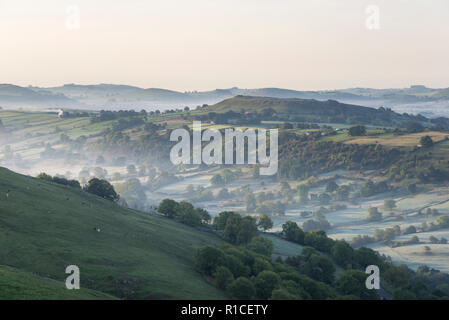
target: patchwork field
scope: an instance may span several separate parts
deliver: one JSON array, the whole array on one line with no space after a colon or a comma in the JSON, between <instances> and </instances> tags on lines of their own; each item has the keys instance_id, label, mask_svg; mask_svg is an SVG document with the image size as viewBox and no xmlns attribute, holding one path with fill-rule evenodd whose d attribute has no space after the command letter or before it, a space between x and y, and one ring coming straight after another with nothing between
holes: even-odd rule
<instances>
[{"instance_id":1,"label":"patchwork field","mask_svg":"<svg viewBox=\"0 0 449 320\"><path fill-rule=\"evenodd\" d=\"M345 143L366 144L379 144L392 147L413 147L419 145L420 139L424 136L430 136L435 143L449 139L449 133L441 132L430 131L428 132L424 132L411 134L401 135L388 134L376 136L367 136L350 139Z\"/></svg>"}]
</instances>

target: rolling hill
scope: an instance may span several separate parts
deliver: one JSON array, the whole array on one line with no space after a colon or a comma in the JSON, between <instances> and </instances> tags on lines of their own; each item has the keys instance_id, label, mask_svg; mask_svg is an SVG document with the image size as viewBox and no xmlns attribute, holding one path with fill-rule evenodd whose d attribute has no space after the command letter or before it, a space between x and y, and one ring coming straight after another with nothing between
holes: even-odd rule
<instances>
[{"instance_id":1,"label":"rolling hill","mask_svg":"<svg viewBox=\"0 0 449 320\"><path fill-rule=\"evenodd\" d=\"M237 96L205 108L205 110L212 112L222 113L231 111L241 113L260 113L269 112L270 115L275 112L274 116L279 120L287 121L314 122L327 122L357 124L369 124L383 126L401 126L410 121L428 122L429 120L422 116L415 116L397 113L389 109L381 108L381 109L341 103L334 100L321 101L312 99L303 99L293 98L285 99L265 97L241 96Z\"/></svg>"},{"instance_id":2,"label":"rolling hill","mask_svg":"<svg viewBox=\"0 0 449 320\"><path fill-rule=\"evenodd\" d=\"M207 245L221 244L221 240L213 234L205 233L159 216L147 214L121 207L114 203L76 189L17 174L4 168L0 168L0 264L14 269L0 269L0 285L7 278L15 279L17 272L24 272L30 275L30 295L26 295L21 298L42 298L39 288L44 278L62 281L66 279L65 268L69 265L76 265L80 268L81 280L81 287L90 289L120 298L135 299L223 299L224 294L208 283L194 269L194 256L197 248ZM13 292L11 297L2 296L2 298L13 298L18 296ZM99 294L99 299L106 296Z\"/></svg>"}]
</instances>

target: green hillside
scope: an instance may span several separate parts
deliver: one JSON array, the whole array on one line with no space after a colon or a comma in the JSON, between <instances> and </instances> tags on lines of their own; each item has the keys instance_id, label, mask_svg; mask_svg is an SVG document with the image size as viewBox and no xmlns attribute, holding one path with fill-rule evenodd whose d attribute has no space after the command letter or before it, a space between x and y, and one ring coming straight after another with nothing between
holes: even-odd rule
<instances>
[{"instance_id":1,"label":"green hillside","mask_svg":"<svg viewBox=\"0 0 449 320\"><path fill-rule=\"evenodd\" d=\"M5 266L0 266L0 300L33 299L52 300L56 299L60 300L73 299L80 300L84 299L88 300L99 299L115 299L114 297L100 292L82 288L79 290L67 290L63 282L43 278L31 273L23 271L18 269Z\"/></svg>"},{"instance_id":2,"label":"green hillside","mask_svg":"<svg viewBox=\"0 0 449 320\"><path fill-rule=\"evenodd\" d=\"M120 207L114 203L102 199L79 190L43 181L14 173L4 168L0 168L0 265L6 265L44 277L62 281L66 280L65 268L69 265L76 265L80 268L82 288L88 288L107 293L120 298L139 299L217 299L224 298L223 294L204 280L193 268L195 251L199 247L222 243L215 235L201 232L176 222ZM100 228L100 233L93 229Z\"/></svg>"},{"instance_id":3,"label":"green hillside","mask_svg":"<svg viewBox=\"0 0 449 320\"><path fill-rule=\"evenodd\" d=\"M381 109L341 103L334 100L321 101L310 99L300 99L294 98L284 99L263 97L241 96L237 96L205 108L210 112L217 112L221 113L230 111L240 113L255 113L264 114L271 119L275 119L287 121L318 122L329 122L355 124L368 124L388 126L402 126L411 121L417 121L426 122L429 120L423 117L397 113L389 109Z\"/></svg>"}]
</instances>

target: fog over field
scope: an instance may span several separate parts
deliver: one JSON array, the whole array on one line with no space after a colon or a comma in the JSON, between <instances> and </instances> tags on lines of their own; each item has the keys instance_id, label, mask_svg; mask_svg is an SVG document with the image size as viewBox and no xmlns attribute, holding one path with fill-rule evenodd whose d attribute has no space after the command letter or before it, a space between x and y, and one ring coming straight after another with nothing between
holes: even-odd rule
<instances>
[{"instance_id":1,"label":"fog over field","mask_svg":"<svg viewBox=\"0 0 449 320\"><path fill-rule=\"evenodd\" d=\"M445 0L422 1L298 0L190 0L112 1L0 0L0 239L0 300L157 300L144 306L168 319L235 317L278 318L277 311L306 306L306 301L349 300L449 300L449 58L449 2ZM276 300L292 300L276 310ZM230 300L225 304L200 300ZM166 305L158 300L181 300Z\"/></svg>"}]
</instances>

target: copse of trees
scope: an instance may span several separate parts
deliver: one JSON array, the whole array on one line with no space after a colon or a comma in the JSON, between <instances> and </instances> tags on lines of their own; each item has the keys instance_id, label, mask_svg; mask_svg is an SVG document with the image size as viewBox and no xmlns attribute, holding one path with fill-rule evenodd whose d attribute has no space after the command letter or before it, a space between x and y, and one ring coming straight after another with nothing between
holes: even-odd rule
<instances>
[{"instance_id":1,"label":"copse of trees","mask_svg":"<svg viewBox=\"0 0 449 320\"><path fill-rule=\"evenodd\" d=\"M396 148L387 148L380 145L368 145L348 144L337 142L328 141L310 140L306 137L290 138L279 146L279 164L278 177L281 179L302 179L307 178L319 172L341 169L355 170L368 169L383 169L389 167L401 159L402 151Z\"/></svg>"},{"instance_id":2,"label":"copse of trees","mask_svg":"<svg viewBox=\"0 0 449 320\"><path fill-rule=\"evenodd\" d=\"M79 181L75 180L68 180L68 179L56 176L52 176L45 173L41 173L36 177L39 179L55 183L72 187L79 189L81 189L81 185L80 185Z\"/></svg>"},{"instance_id":3,"label":"copse of trees","mask_svg":"<svg viewBox=\"0 0 449 320\"><path fill-rule=\"evenodd\" d=\"M177 201L170 199L165 199L158 205L158 211L167 217L171 219L176 219L185 224L192 226L206 225L210 223L211 217L207 210L200 208L196 208L190 203L186 201L177 202Z\"/></svg>"},{"instance_id":4,"label":"copse of trees","mask_svg":"<svg viewBox=\"0 0 449 320\"><path fill-rule=\"evenodd\" d=\"M369 179L360 190L360 195L363 197L369 197L378 194L388 192L390 189L389 185L384 181L382 181L375 183Z\"/></svg>"},{"instance_id":5,"label":"copse of trees","mask_svg":"<svg viewBox=\"0 0 449 320\"><path fill-rule=\"evenodd\" d=\"M226 291L231 298L240 299L281 299L285 297L292 299L331 299L337 297L337 292L330 286L326 284L315 280L304 274L298 274L294 267L279 262L275 262L267 255L262 255L255 251L253 246L249 244L248 248L231 246L227 245L219 248L213 247L205 247L198 250L196 256L196 267L199 272L205 275L211 276L216 286L221 289Z\"/></svg>"},{"instance_id":6,"label":"copse of trees","mask_svg":"<svg viewBox=\"0 0 449 320\"><path fill-rule=\"evenodd\" d=\"M366 134L366 127L362 125L357 125L359 126L354 126L349 129L348 132L350 136L365 136Z\"/></svg>"},{"instance_id":7,"label":"copse of trees","mask_svg":"<svg viewBox=\"0 0 449 320\"><path fill-rule=\"evenodd\" d=\"M223 236L224 240L231 243L236 245L245 244L249 243L258 233L257 227L257 223L256 219L250 216L241 216L240 214L233 212L228 211L222 212L214 219L214 224L217 230L222 231Z\"/></svg>"}]
</instances>

